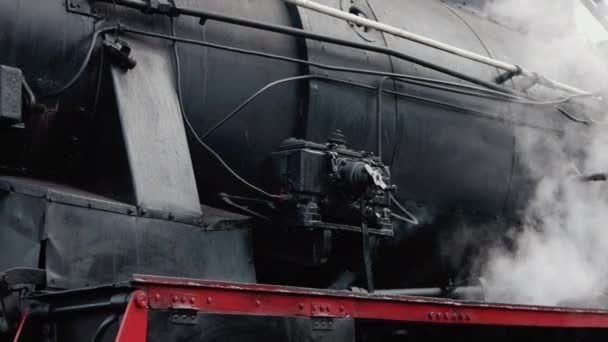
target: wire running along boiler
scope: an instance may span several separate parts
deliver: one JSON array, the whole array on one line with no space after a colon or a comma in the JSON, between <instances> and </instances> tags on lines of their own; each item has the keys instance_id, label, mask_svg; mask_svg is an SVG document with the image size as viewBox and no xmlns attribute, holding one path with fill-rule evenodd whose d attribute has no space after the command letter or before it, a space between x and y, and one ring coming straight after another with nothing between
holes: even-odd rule
<instances>
[{"instance_id":1,"label":"wire running along boiler","mask_svg":"<svg viewBox=\"0 0 608 342\"><path fill-rule=\"evenodd\" d=\"M52 292L100 287L85 300L103 297L109 290L103 285L127 282L135 273L253 283L267 283L336 290L404 288L407 294L457 296L453 282L470 261L467 253L446 262L437 237L463 220L488 221L515 220L530 193L532 181L517 150L517 138L523 131L557 142L566 135L587 135L591 100L550 89L536 92L529 79L363 26L276 0L241 1L199 0L168 1L0 0L0 101L1 131L0 269L24 281L0 283L0 296L5 299L0 332L12 335L28 302L45 318L66 303ZM518 44L529 39L524 33L483 15L480 7L459 7L449 2L415 0L407 1L325 0L322 4L483 55L515 63L526 62ZM60 319L33 334L52 331L64 341L94 333L88 327L113 325L94 315L78 328ZM16 283L28 285L15 292Z\"/></svg>"}]
</instances>

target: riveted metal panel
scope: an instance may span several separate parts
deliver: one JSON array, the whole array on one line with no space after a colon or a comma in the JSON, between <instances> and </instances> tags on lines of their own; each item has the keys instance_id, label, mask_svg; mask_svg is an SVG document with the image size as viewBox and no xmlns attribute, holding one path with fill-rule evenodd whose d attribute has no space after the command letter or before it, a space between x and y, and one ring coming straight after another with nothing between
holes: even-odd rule
<instances>
[{"instance_id":1,"label":"riveted metal panel","mask_svg":"<svg viewBox=\"0 0 608 342\"><path fill-rule=\"evenodd\" d=\"M255 275L251 261L250 231L246 226L232 226L236 229L207 231L199 227L175 222L134 216L74 206L53 202L48 205L45 228L48 236L46 251L47 282L50 287L73 288L126 281L135 273L150 273L171 276L185 276L242 281L255 281Z\"/></svg>"}]
</instances>

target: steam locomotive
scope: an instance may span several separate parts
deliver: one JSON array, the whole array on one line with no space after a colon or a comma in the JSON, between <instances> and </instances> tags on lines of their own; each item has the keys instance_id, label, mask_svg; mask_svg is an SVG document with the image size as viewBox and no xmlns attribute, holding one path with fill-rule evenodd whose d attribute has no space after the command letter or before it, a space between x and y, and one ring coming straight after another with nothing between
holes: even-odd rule
<instances>
[{"instance_id":1,"label":"steam locomotive","mask_svg":"<svg viewBox=\"0 0 608 342\"><path fill-rule=\"evenodd\" d=\"M20 331L22 340L64 341L89 339L105 342L117 334L120 315L108 314L132 297L124 295L134 274L368 293L400 288L399 294L482 300L482 289L472 275L479 249L502 238L528 199L534 183L518 150L518 137L524 132L556 143L573 134L584 140L598 111L592 100L569 98L565 92L537 85L542 78L530 79L350 22L276 0L227 1L223 0L0 0L0 168L0 299L0 331L6 339ZM531 39L524 32L483 13L483 0L464 5L457 1L322 0L322 4L477 53L524 65L529 53L519 48ZM233 318L214 321L222 330L199 340L257 340L269 326ZM165 324L187 324L185 315L170 315L148 324L165 328L147 334L147 340L194 339ZM297 340L354 341L350 327L332 330L330 338L299 330ZM464 244L452 236L463 223L482 227ZM357 341L391 340L384 335L358 332ZM265 320L274 327L293 324ZM408 339L390 328L392 338Z\"/></svg>"}]
</instances>

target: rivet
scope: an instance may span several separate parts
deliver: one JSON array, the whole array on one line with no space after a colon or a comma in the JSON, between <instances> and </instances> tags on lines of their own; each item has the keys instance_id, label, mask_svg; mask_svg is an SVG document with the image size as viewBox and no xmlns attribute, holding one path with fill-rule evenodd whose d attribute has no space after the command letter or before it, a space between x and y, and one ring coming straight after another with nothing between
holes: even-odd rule
<instances>
[{"instance_id":1,"label":"rivet","mask_svg":"<svg viewBox=\"0 0 608 342\"><path fill-rule=\"evenodd\" d=\"M312 306L312 310L315 311L317 310L317 307L314 303Z\"/></svg>"},{"instance_id":2,"label":"rivet","mask_svg":"<svg viewBox=\"0 0 608 342\"><path fill-rule=\"evenodd\" d=\"M190 299L190 303L193 304L196 302L196 298L195 297L191 297Z\"/></svg>"},{"instance_id":3,"label":"rivet","mask_svg":"<svg viewBox=\"0 0 608 342\"><path fill-rule=\"evenodd\" d=\"M339 309L341 312L344 312L345 310L344 306L340 306Z\"/></svg>"},{"instance_id":4,"label":"rivet","mask_svg":"<svg viewBox=\"0 0 608 342\"><path fill-rule=\"evenodd\" d=\"M261 306L261 302L259 300L255 300L255 304L258 308L259 307Z\"/></svg>"},{"instance_id":5,"label":"rivet","mask_svg":"<svg viewBox=\"0 0 608 342\"><path fill-rule=\"evenodd\" d=\"M208 303L206 304L211 304L212 300L212 297L207 297L206 302Z\"/></svg>"},{"instance_id":6,"label":"rivet","mask_svg":"<svg viewBox=\"0 0 608 342\"><path fill-rule=\"evenodd\" d=\"M187 301L185 296L182 296L181 298L181 302L184 303Z\"/></svg>"},{"instance_id":7,"label":"rivet","mask_svg":"<svg viewBox=\"0 0 608 342\"><path fill-rule=\"evenodd\" d=\"M172 295L172 300L175 304L178 300L178 297L175 295L173 297Z\"/></svg>"},{"instance_id":8,"label":"rivet","mask_svg":"<svg viewBox=\"0 0 608 342\"><path fill-rule=\"evenodd\" d=\"M155 293L154 296L155 301L160 301L160 300L161 297L159 293Z\"/></svg>"},{"instance_id":9,"label":"rivet","mask_svg":"<svg viewBox=\"0 0 608 342\"><path fill-rule=\"evenodd\" d=\"M466 315L466 320L471 320L471 316L468 312Z\"/></svg>"},{"instance_id":10,"label":"rivet","mask_svg":"<svg viewBox=\"0 0 608 342\"><path fill-rule=\"evenodd\" d=\"M299 303L298 306L300 310L303 310L305 306L304 305L303 303Z\"/></svg>"},{"instance_id":11,"label":"rivet","mask_svg":"<svg viewBox=\"0 0 608 342\"><path fill-rule=\"evenodd\" d=\"M433 312L429 312L428 317L429 319L433 319L434 315L434 313Z\"/></svg>"}]
</instances>

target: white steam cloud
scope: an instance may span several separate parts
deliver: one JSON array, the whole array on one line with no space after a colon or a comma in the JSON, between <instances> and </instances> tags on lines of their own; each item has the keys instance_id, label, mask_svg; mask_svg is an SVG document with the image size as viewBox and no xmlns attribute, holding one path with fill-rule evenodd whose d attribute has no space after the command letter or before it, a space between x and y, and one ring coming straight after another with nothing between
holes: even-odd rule
<instances>
[{"instance_id":1,"label":"white steam cloud","mask_svg":"<svg viewBox=\"0 0 608 342\"><path fill-rule=\"evenodd\" d=\"M608 185L603 182L579 182L575 176L582 174L586 175L608 171L608 126L599 125L583 138L579 135L567 136L560 141L547 139L528 131L517 134L518 152L522 161L533 177L540 180L535 186L531 201L521 216L522 225L512 229L514 245L507 247L495 248L489 252L481 273L486 282L486 300L527 304L608 307L608 266ZM496 0L488 5L487 12L511 23L531 36L536 43L522 43L523 59L516 62L549 77L594 91L608 88L608 54L597 48L599 42L608 38L608 34L578 0ZM579 148L581 153L571 153Z\"/></svg>"}]
</instances>

